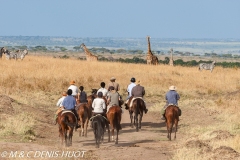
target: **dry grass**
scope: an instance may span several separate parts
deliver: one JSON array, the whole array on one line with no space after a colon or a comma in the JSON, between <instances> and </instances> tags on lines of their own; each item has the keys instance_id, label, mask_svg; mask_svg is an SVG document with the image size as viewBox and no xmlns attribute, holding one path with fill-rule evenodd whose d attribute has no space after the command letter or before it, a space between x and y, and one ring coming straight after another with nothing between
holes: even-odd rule
<instances>
[{"instance_id":1,"label":"dry grass","mask_svg":"<svg viewBox=\"0 0 240 160\"><path fill-rule=\"evenodd\" d=\"M165 103L165 94L170 85L176 85L181 98L178 104L186 109L192 106L201 107L205 110L207 114L217 114L216 118L225 122L214 126L210 126L204 127L198 126L190 128L186 127L181 129L183 133L187 130L186 134L195 135L198 139L203 140L211 138L208 133L217 130L225 130L234 135L239 134L240 128L239 118L240 114L238 111L240 102L240 76L237 69L224 69L220 67L214 68L213 73L206 71L198 71L198 67L173 67L166 65L153 66L142 64L130 64L103 62L92 62L82 61L75 59L59 59L43 56L32 56L28 55L23 61L9 61L2 59L0 65L1 78L0 79L0 94L5 94L15 99L24 104L35 105L36 101L40 102L45 105L51 106L55 105L63 90L67 89L71 80L75 80L77 86L83 85L87 93L90 93L91 88L99 88L102 81L108 83L111 76L116 77L116 81L120 84L120 92L124 98L127 96L126 92L127 86L130 82L131 76L141 80L142 84L145 88L146 92L145 98L147 102L153 104L151 111L155 111L160 112L160 110ZM180 158L184 159L199 159L200 150L182 147L173 158L176 159ZM226 145L231 147L240 152L240 136L233 137L220 142L212 142L211 146L215 148L222 145ZM16 130L17 133L24 133L29 126L24 125L25 130ZM210 156L202 154L202 160ZM21 119L25 115L19 115ZM186 139L181 142L185 143ZM7 127L9 131L11 128Z\"/></svg>"}]
</instances>

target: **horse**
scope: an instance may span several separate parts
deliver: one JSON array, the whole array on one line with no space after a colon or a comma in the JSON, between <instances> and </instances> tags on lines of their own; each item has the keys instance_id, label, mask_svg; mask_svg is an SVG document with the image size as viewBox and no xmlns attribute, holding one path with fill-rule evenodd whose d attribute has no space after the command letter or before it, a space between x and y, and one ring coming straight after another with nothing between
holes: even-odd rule
<instances>
[{"instance_id":1,"label":"horse","mask_svg":"<svg viewBox=\"0 0 240 160\"><path fill-rule=\"evenodd\" d=\"M89 120L91 117L92 111L88 105L90 104L87 103L82 103L77 105L78 108L77 112L79 116L79 120L80 118L79 122L81 125L81 131L79 131L79 136L83 136L87 137L87 129L89 121Z\"/></svg>"},{"instance_id":2,"label":"horse","mask_svg":"<svg viewBox=\"0 0 240 160\"><path fill-rule=\"evenodd\" d=\"M171 142L171 135L173 127L174 124L175 126L175 132L174 139L176 139L176 134L178 125L179 117L179 113L178 113L179 111L177 107L178 106L172 105L170 105L166 108L165 113L166 123L168 134L167 133L167 137Z\"/></svg>"},{"instance_id":3,"label":"horse","mask_svg":"<svg viewBox=\"0 0 240 160\"><path fill-rule=\"evenodd\" d=\"M115 144L118 144L118 136L119 130L123 129L121 127L120 121L121 123L122 112L120 107L116 105L115 105L111 107L107 113L107 117L109 122L110 122L111 131L112 135L112 142L114 139L114 130L115 128L117 132L116 141L115 139ZM108 133L109 135L111 134L109 133ZM109 129L108 131L110 132Z\"/></svg>"},{"instance_id":4,"label":"horse","mask_svg":"<svg viewBox=\"0 0 240 160\"><path fill-rule=\"evenodd\" d=\"M62 110L64 111L59 112L58 115L58 119L57 119L59 126L59 133L62 139L62 144L63 146L63 141L65 141L65 146L68 147L66 146L71 146L72 144L72 140L73 132L74 128L76 125L77 120L74 114L70 111Z\"/></svg>"},{"instance_id":5,"label":"horse","mask_svg":"<svg viewBox=\"0 0 240 160\"><path fill-rule=\"evenodd\" d=\"M103 143L104 134L105 130L105 125L109 131L109 126L107 122L106 123L106 119L101 115L99 114L93 117L92 118L92 126L95 138L96 148L99 148L100 144L101 141ZM110 141L110 133L108 130L108 138L109 136L108 140Z\"/></svg>"},{"instance_id":6,"label":"horse","mask_svg":"<svg viewBox=\"0 0 240 160\"><path fill-rule=\"evenodd\" d=\"M134 99L132 103L132 107L130 107L130 104L133 98L134 97L130 97L128 103L125 105L127 105L129 109L128 108L129 112L131 121L131 126L133 129L133 112L134 114L134 124L136 127L136 131L138 132L141 127L141 123L143 115L144 108L146 108L145 103L143 100L144 99L138 98Z\"/></svg>"}]
</instances>

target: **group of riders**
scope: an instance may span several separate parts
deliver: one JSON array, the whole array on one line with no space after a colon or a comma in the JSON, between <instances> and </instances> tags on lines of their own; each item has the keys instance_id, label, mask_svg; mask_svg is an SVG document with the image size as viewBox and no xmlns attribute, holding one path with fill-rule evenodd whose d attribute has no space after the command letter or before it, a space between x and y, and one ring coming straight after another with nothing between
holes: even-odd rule
<instances>
[{"instance_id":1,"label":"group of riders","mask_svg":"<svg viewBox=\"0 0 240 160\"><path fill-rule=\"evenodd\" d=\"M127 88L128 95L126 100L125 103L122 99L122 98L118 92L120 88L119 84L115 81L116 79L115 77L111 77L110 82L107 86L108 89L105 88L105 82L101 82L100 85L101 87L98 89L96 95L98 96L93 100L92 105L92 117L96 116L94 115L100 114L106 118L106 113L108 112L109 108L113 106L114 105L121 107L121 105L125 104L125 109L128 110L131 108L133 100L137 98L141 98L142 99L145 94L145 90L143 86L141 86L141 82L139 79L136 83L136 80L133 76L130 80L130 83ZM56 105L59 107L56 113L54 122L57 124L57 114L63 110L71 110L79 121L79 117L77 113L78 108L80 103L88 103L87 96L83 86L77 87L74 80L72 80L69 87L68 88L67 92L63 90L62 96L58 101ZM165 109L170 105L174 105L178 107L179 112L179 116L181 115L181 111L178 106L178 101L180 98L179 94L176 92L176 88L175 86L171 86L170 85L169 90L166 94L165 99L166 97L166 105L162 108L161 112L162 116L161 120L165 120ZM145 107L144 109L145 115L148 111L145 104ZM77 122L76 127L76 129L80 127ZM123 114L123 109L122 112Z\"/></svg>"}]
</instances>

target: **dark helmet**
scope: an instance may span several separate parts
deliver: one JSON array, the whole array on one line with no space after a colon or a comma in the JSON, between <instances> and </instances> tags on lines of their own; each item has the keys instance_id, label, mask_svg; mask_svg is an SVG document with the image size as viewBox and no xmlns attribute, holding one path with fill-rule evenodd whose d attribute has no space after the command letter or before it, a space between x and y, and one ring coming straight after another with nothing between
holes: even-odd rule
<instances>
[{"instance_id":1,"label":"dark helmet","mask_svg":"<svg viewBox=\"0 0 240 160\"><path fill-rule=\"evenodd\" d=\"M130 81L132 82L136 82L135 78L133 76Z\"/></svg>"}]
</instances>

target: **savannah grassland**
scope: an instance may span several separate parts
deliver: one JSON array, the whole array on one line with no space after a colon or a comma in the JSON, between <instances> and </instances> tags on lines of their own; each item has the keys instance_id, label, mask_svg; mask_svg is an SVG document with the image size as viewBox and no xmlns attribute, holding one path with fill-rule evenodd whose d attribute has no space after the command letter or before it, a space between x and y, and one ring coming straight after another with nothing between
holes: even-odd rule
<instances>
[{"instance_id":1,"label":"savannah grassland","mask_svg":"<svg viewBox=\"0 0 240 160\"><path fill-rule=\"evenodd\" d=\"M17 119L12 115L4 116L4 112L1 116L0 127L0 136L2 141L11 141L10 137L16 136L20 138L14 141L28 142L28 140L34 140L35 132L34 127L40 123L36 119L39 114L25 112L21 112L21 104L32 106L37 109L39 106L46 111L50 110L54 113L56 109L55 105L63 90L67 89L71 80L75 80L77 86L83 85L89 95L91 88L99 88L102 81L108 83L112 76L116 77L116 81L120 84L120 93L124 99L127 95L126 90L131 78L134 77L138 80L140 80L146 91L145 100L151 112L160 113L161 108L165 103L165 94L168 90L169 86L175 85L180 96L179 106L182 108L182 115L179 122L179 129L177 135L182 135L177 141L174 154L172 159L207 159L211 157L213 153L206 151L201 147L188 147L186 143L192 141L199 141L206 145L213 150L222 146L229 147L240 153L240 123L239 119L240 115L239 109L240 99L240 78L239 69L215 67L212 73L208 71L199 72L197 67L183 67L177 66L173 67L166 65L151 66L144 64L128 64L113 62L90 62L78 60L73 58L69 59L62 59L45 56L34 56L30 54L26 56L23 61L8 61L3 58L0 64L0 70L1 74L0 83L0 95L6 95L18 102L13 107L17 112ZM188 110L195 108L199 108L207 114L199 117L193 111L192 120L184 115ZM220 131L226 135L231 135L224 138L213 139L214 133L219 133ZM214 121L203 121L212 115ZM191 125L192 121L197 121L197 125ZM188 119L187 122L181 119Z\"/></svg>"}]
</instances>

